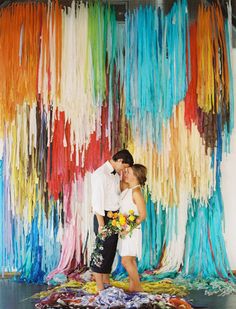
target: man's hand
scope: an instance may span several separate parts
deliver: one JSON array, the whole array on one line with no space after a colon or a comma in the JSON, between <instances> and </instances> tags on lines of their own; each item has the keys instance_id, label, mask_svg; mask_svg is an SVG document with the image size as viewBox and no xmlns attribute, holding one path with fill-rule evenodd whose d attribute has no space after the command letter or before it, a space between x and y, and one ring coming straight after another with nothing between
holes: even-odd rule
<instances>
[{"instance_id":1,"label":"man's hand","mask_svg":"<svg viewBox=\"0 0 236 309\"><path fill-rule=\"evenodd\" d=\"M100 236L100 238L104 240L108 235L108 233L107 229L103 226L99 226L98 231L98 232Z\"/></svg>"},{"instance_id":2,"label":"man's hand","mask_svg":"<svg viewBox=\"0 0 236 309\"><path fill-rule=\"evenodd\" d=\"M98 233L102 233L104 226L105 225L99 225L98 229Z\"/></svg>"},{"instance_id":3,"label":"man's hand","mask_svg":"<svg viewBox=\"0 0 236 309\"><path fill-rule=\"evenodd\" d=\"M103 228L104 228L105 223L104 222L104 217L96 213L96 215L98 223L98 233L100 234L101 233Z\"/></svg>"}]
</instances>

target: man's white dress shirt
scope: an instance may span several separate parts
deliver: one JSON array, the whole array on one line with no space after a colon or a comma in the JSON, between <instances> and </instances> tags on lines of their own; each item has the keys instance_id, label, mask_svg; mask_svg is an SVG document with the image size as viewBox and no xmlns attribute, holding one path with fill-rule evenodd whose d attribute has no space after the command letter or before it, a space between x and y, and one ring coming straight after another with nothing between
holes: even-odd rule
<instances>
[{"instance_id":1,"label":"man's white dress shirt","mask_svg":"<svg viewBox=\"0 0 236 309\"><path fill-rule=\"evenodd\" d=\"M92 191L92 202L93 212L103 216L105 216L105 211L117 211L119 208L120 183L120 178L118 174L112 174L113 168L109 161L107 161L94 172L91 177Z\"/></svg>"}]
</instances>

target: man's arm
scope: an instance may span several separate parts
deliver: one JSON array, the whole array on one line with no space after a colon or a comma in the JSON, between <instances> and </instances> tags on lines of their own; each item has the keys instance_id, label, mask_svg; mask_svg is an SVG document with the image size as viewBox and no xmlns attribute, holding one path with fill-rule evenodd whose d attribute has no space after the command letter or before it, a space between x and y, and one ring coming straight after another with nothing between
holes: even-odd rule
<instances>
[{"instance_id":1,"label":"man's arm","mask_svg":"<svg viewBox=\"0 0 236 309\"><path fill-rule=\"evenodd\" d=\"M98 222L98 233L101 233L102 232L102 228L103 228L105 224L104 221L104 217L96 213L96 215Z\"/></svg>"},{"instance_id":2,"label":"man's arm","mask_svg":"<svg viewBox=\"0 0 236 309\"><path fill-rule=\"evenodd\" d=\"M101 232L102 227L104 227L104 219L105 213L104 209L105 201L105 178L99 175L97 175L92 176L92 203L93 211L96 215L98 221L99 229L98 227L98 232Z\"/></svg>"}]
</instances>

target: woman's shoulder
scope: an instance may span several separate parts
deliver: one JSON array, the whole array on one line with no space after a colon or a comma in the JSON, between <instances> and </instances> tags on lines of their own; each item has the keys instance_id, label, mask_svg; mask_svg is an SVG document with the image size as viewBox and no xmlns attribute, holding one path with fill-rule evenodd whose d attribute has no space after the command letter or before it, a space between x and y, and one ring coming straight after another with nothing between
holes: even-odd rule
<instances>
[{"instance_id":1,"label":"woman's shoulder","mask_svg":"<svg viewBox=\"0 0 236 309\"><path fill-rule=\"evenodd\" d=\"M132 187L132 191L133 195L140 195L141 194L142 196L142 193L140 185L138 186L137 186L133 188Z\"/></svg>"},{"instance_id":2,"label":"woman's shoulder","mask_svg":"<svg viewBox=\"0 0 236 309\"><path fill-rule=\"evenodd\" d=\"M133 188L132 191L133 200L135 201L138 200L143 199L143 194L141 190L141 189L140 185L139 187Z\"/></svg>"}]
</instances>

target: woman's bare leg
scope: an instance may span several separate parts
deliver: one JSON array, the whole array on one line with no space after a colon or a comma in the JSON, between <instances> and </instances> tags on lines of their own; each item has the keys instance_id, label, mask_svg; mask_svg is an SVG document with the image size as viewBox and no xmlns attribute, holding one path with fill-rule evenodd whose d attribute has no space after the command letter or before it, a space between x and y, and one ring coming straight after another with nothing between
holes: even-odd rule
<instances>
[{"instance_id":1,"label":"woman's bare leg","mask_svg":"<svg viewBox=\"0 0 236 309\"><path fill-rule=\"evenodd\" d=\"M136 262L135 257L131 256L123 256L122 259L122 264L125 268L129 276L129 290L133 292L134 291L142 291L142 287L141 286Z\"/></svg>"}]
</instances>

